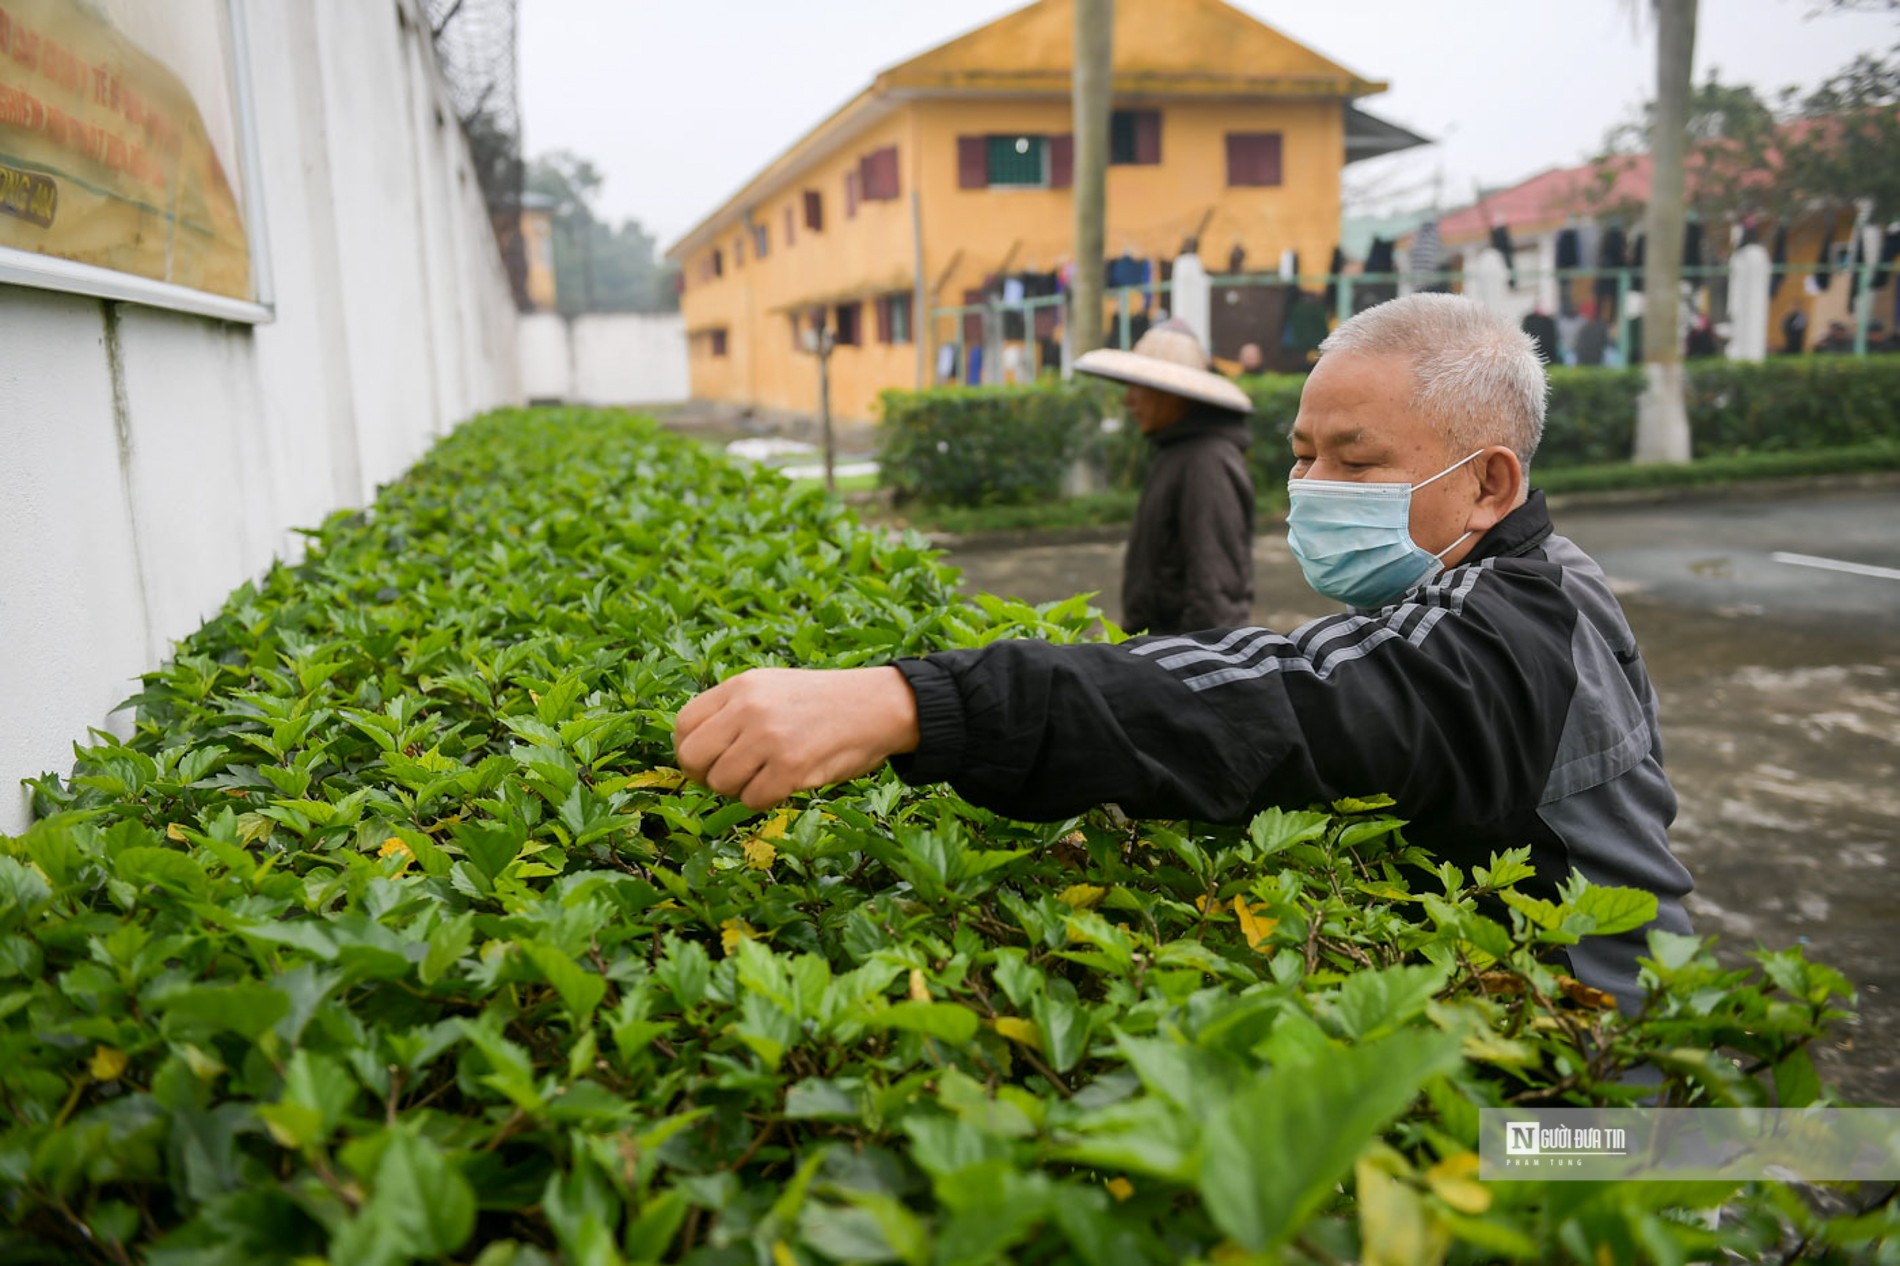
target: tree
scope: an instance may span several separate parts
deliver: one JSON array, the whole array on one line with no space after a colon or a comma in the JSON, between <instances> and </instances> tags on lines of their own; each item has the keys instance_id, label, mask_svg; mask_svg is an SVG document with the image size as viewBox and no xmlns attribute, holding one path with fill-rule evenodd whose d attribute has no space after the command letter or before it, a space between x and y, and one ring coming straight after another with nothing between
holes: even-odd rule
<instances>
[{"instance_id":1,"label":"tree","mask_svg":"<svg viewBox=\"0 0 1900 1266\"><path fill-rule=\"evenodd\" d=\"M1638 462L1687 462L1691 456L1682 360L1683 350L1677 324L1685 211L1684 191L1693 52L1697 13L1696 0L1654 0L1657 23L1657 93L1653 128L1651 189L1645 224L1647 240L1645 283L1648 307L1644 322L1645 393L1639 403L1634 458Z\"/></svg>"},{"instance_id":2,"label":"tree","mask_svg":"<svg viewBox=\"0 0 1900 1266\"><path fill-rule=\"evenodd\" d=\"M1871 200L1874 215L1890 215L1900 210L1900 45L1884 54L1864 53L1799 100L1790 92L1789 144L1784 147L1780 169L1783 181L1804 200L1838 205L1861 199Z\"/></svg>"},{"instance_id":3,"label":"tree","mask_svg":"<svg viewBox=\"0 0 1900 1266\"><path fill-rule=\"evenodd\" d=\"M677 294L671 271L658 262L655 239L632 217L613 227L597 219L591 209L606 180L592 161L562 149L541 156L531 162L525 183L529 192L551 200L550 215L553 225L553 248L558 310L566 314L595 311L666 312L677 308Z\"/></svg>"},{"instance_id":4,"label":"tree","mask_svg":"<svg viewBox=\"0 0 1900 1266\"><path fill-rule=\"evenodd\" d=\"M1113 0L1076 0L1072 101L1074 145L1075 269L1069 320L1071 353L1078 356L1103 344L1103 261L1105 257L1105 192L1113 66Z\"/></svg>"}]
</instances>

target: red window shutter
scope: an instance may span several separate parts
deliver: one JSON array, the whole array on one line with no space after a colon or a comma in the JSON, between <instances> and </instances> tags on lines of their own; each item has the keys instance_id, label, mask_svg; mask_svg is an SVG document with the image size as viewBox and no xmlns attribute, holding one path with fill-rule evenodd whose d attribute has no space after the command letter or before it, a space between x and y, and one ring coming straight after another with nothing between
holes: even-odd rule
<instances>
[{"instance_id":1,"label":"red window shutter","mask_svg":"<svg viewBox=\"0 0 1900 1266\"><path fill-rule=\"evenodd\" d=\"M890 344L892 340L892 327L891 300L889 296L879 296L875 302L876 336L879 344Z\"/></svg>"},{"instance_id":2,"label":"red window shutter","mask_svg":"<svg viewBox=\"0 0 1900 1266\"><path fill-rule=\"evenodd\" d=\"M1161 113L1157 110L1134 111L1134 160L1136 164L1153 165L1161 163Z\"/></svg>"},{"instance_id":3,"label":"red window shutter","mask_svg":"<svg viewBox=\"0 0 1900 1266\"><path fill-rule=\"evenodd\" d=\"M1051 188L1069 188L1073 185L1074 143L1072 134L1051 135L1048 139L1049 182Z\"/></svg>"},{"instance_id":4,"label":"red window shutter","mask_svg":"<svg viewBox=\"0 0 1900 1266\"><path fill-rule=\"evenodd\" d=\"M860 196L867 201L894 200L900 195L896 147L885 147L860 157Z\"/></svg>"},{"instance_id":5,"label":"red window shutter","mask_svg":"<svg viewBox=\"0 0 1900 1266\"><path fill-rule=\"evenodd\" d=\"M792 207L788 205L784 210L784 239L788 248L795 240L795 217Z\"/></svg>"},{"instance_id":6,"label":"red window shutter","mask_svg":"<svg viewBox=\"0 0 1900 1266\"><path fill-rule=\"evenodd\" d=\"M959 189L986 189L989 183L987 138L983 136L959 136L957 142Z\"/></svg>"},{"instance_id":7,"label":"red window shutter","mask_svg":"<svg viewBox=\"0 0 1900 1266\"><path fill-rule=\"evenodd\" d=\"M808 190L803 193L804 220L806 228L814 232L822 232L822 194L815 190Z\"/></svg>"},{"instance_id":8,"label":"red window shutter","mask_svg":"<svg viewBox=\"0 0 1900 1266\"><path fill-rule=\"evenodd\" d=\"M1282 182L1282 139L1280 133L1229 133L1226 138L1228 186L1279 186Z\"/></svg>"},{"instance_id":9,"label":"red window shutter","mask_svg":"<svg viewBox=\"0 0 1900 1266\"><path fill-rule=\"evenodd\" d=\"M981 346L984 341L984 316L979 312L966 312L963 319L962 338L964 343L969 346ZM982 304L984 292L981 288L967 289L963 292L963 303L966 308Z\"/></svg>"},{"instance_id":10,"label":"red window shutter","mask_svg":"<svg viewBox=\"0 0 1900 1266\"><path fill-rule=\"evenodd\" d=\"M845 213L847 218L854 218L857 212L859 196L859 172L855 170L845 173Z\"/></svg>"}]
</instances>

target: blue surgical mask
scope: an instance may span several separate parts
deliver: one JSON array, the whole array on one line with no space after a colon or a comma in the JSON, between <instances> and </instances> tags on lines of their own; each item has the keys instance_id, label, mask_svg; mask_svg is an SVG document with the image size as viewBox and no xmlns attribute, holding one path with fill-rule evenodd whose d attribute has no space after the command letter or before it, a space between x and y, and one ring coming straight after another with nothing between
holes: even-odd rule
<instances>
[{"instance_id":1,"label":"blue surgical mask","mask_svg":"<svg viewBox=\"0 0 1900 1266\"><path fill-rule=\"evenodd\" d=\"M1472 535L1468 531L1436 555L1422 548L1410 536L1409 523L1412 494L1473 460L1482 448L1418 485L1299 479L1289 480L1288 544L1310 586L1322 595L1359 609L1384 606L1443 570L1442 556Z\"/></svg>"}]
</instances>

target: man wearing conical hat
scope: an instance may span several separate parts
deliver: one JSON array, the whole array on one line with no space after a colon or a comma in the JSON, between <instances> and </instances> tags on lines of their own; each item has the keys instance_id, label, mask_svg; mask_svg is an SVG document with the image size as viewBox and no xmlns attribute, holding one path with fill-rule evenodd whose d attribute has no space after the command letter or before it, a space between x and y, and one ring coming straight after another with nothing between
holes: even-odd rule
<instances>
[{"instance_id":1,"label":"man wearing conical hat","mask_svg":"<svg viewBox=\"0 0 1900 1266\"><path fill-rule=\"evenodd\" d=\"M1145 332L1131 351L1099 348L1077 359L1076 371L1125 383L1123 400L1128 416L1153 447L1125 558L1123 582L1123 628L1132 633L1172 633L1245 624L1251 612L1254 491L1247 463L1249 398L1232 382L1209 370L1206 354L1191 327L1177 318Z\"/></svg>"}]
</instances>

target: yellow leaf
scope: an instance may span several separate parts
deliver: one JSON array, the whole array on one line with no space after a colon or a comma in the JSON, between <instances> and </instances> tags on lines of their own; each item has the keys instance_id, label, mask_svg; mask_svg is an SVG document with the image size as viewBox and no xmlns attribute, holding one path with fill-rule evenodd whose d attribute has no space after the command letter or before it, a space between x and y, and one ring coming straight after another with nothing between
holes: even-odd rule
<instances>
[{"instance_id":1,"label":"yellow leaf","mask_svg":"<svg viewBox=\"0 0 1900 1266\"><path fill-rule=\"evenodd\" d=\"M762 836L746 840L742 846L746 865L755 870L764 872L770 870L777 857L777 850L769 840Z\"/></svg>"},{"instance_id":2,"label":"yellow leaf","mask_svg":"<svg viewBox=\"0 0 1900 1266\"><path fill-rule=\"evenodd\" d=\"M1077 884L1066 888L1057 895L1057 901L1079 910L1092 910L1098 905L1106 894L1106 889L1098 886L1086 884Z\"/></svg>"},{"instance_id":3,"label":"yellow leaf","mask_svg":"<svg viewBox=\"0 0 1900 1266\"><path fill-rule=\"evenodd\" d=\"M669 767L657 767L627 778L625 786L630 787L655 788L665 790L679 789L685 785L687 780L684 774L677 769Z\"/></svg>"},{"instance_id":4,"label":"yellow leaf","mask_svg":"<svg viewBox=\"0 0 1900 1266\"><path fill-rule=\"evenodd\" d=\"M538 706L541 701L541 697L539 693L532 690L529 691L531 701Z\"/></svg>"},{"instance_id":5,"label":"yellow leaf","mask_svg":"<svg viewBox=\"0 0 1900 1266\"><path fill-rule=\"evenodd\" d=\"M1236 894L1233 900L1233 907L1239 921L1239 926L1250 948L1258 949L1278 925L1278 919L1258 917L1248 905L1243 895Z\"/></svg>"},{"instance_id":6,"label":"yellow leaf","mask_svg":"<svg viewBox=\"0 0 1900 1266\"><path fill-rule=\"evenodd\" d=\"M1476 1153L1466 1152L1449 1157L1430 1168L1426 1178L1433 1192L1458 1212L1476 1216L1487 1211L1492 1201L1492 1195L1487 1187L1473 1178L1479 1167L1479 1158Z\"/></svg>"},{"instance_id":7,"label":"yellow leaf","mask_svg":"<svg viewBox=\"0 0 1900 1266\"><path fill-rule=\"evenodd\" d=\"M1560 976L1559 981L1560 986L1567 997L1573 1002L1583 1007L1602 1010L1614 1009L1617 1005L1615 997L1611 993L1586 985L1570 976Z\"/></svg>"},{"instance_id":8,"label":"yellow leaf","mask_svg":"<svg viewBox=\"0 0 1900 1266\"><path fill-rule=\"evenodd\" d=\"M96 1048L89 1064L89 1071L95 1080L106 1082L117 1080L125 1070L129 1057L125 1051L103 1045Z\"/></svg>"},{"instance_id":9,"label":"yellow leaf","mask_svg":"<svg viewBox=\"0 0 1900 1266\"><path fill-rule=\"evenodd\" d=\"M759 839L768 841L783 838L790 826L797 816L797 811L792 809L781 809L770 818L757 834Z\"/></svg>"},{"instance_id":10,"label":"yellow leaf","mask_svg":"<svg viewBox=\"0 0 1900 1266\"><path fill-rule=\"evenodd\" d=\"M734 917L724 921L720 924L722 949L726 957L734 954L742 941L757 939L757 931L741 918Z\"/></svg>"},{"instance_id":11,"label":"yellow leaf","mask_svg":"<svg viewBox=\"0 0 1900 1266\"><path fill-rule=\"evenodd\" d=\"M401 838L392 836L385 840L378 850L378 857L385 858L397 855L406 855L413 856L411 849Z\"/></svg>"},{"instance_id":12,"label":"yellow leaf","mask_svg":"<svg viewBox=\"0 0 1900 1266\"><path fill-rule=\"evenodd\" d=\"M173 823L167 826L166 838L175 842L186 842L187 837L181 824Z\"/></svg>"},{"instance_id":13,"label":"yellow leaf","mask_svg":"<svg viewBox=\"0 0 1900 1266\"><path fill-rule=\"evenodd\" d=\"M1442 1261L1449 1238L1448 1231L1429 1216L1414 1187L1388 1173L1376 1163L1364 1156L1355 1165L1355 1179L1362 1244L1362 1262L1367 1266L1411 1266Z\"/></svg>"},{"instance_id":14,"label":"yellow leaf","mask_svg":"<svg viewBox=\"0 0 1900 1266\"><path fill-rule=\"evenodd\" d=\"M1117 1202L1124 1202L1132 1197L1135 1193L1135 1189L1130 1181L1124 1177L1119 1176L1108 1180L1105 1184L1107 1190Z\"/></svg>"},{"instance_id":15,"label":"yellow leaf","mask_svg":"<svg viewBox=\"0 0 1900 1266\"><path fill-rule=\"evenodd\" d=\"M1009 1040L1028 1047L1039 1050L1041 1046L1040 1032L1034 1022L1024 1018L1012 1016L999 1016L993 1022L993 1027L998 1034Z\"/></svg>"},{"instance_id":16,"label":"yellow leaf","mask_svg":"<svg viewBox=\"0 0 1900 1266\"><path fill-rule=\"evenodd\" d=\"M925 976L920 969L912 968L909 973L909 995L911 999L924 1002L931 1001L931 996Z\"/></svg>"},{"instance_id":17,"label":"yellow leaf","mask_svg":"<svg viewBox=\"0 0 1900 1266\"><path fill-rule=\"evenodd\" d=\"M772 1246L771 1253L774 1266L798 1266L798 1259L787 1244L782 1240L775 1240Z\"/></svg>"}]
</instances>

